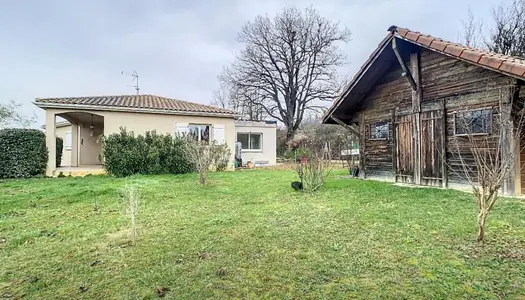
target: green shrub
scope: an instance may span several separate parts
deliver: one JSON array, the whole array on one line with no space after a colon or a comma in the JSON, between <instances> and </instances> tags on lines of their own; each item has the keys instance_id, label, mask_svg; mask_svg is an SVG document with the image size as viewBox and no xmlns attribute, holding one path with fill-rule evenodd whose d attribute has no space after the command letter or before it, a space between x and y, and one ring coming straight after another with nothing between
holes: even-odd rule
<instances>
[{"instance_id":1,"label":"green shrub","mask_svg":"<svg viewBox=\"0 0 525 300\"><path fill-rule=\"evenodd\" d=\"M33 129L4 129L0 131L0 178L26 178L45 174L48 157L48 152L46 146L46 140L44 132Z\"/></svg>"},{"instance_id":2,"label":"green shrub","mask_svg":"<svg viewBox=\"0 0 525 300\"><path fill-rule=\"evenodd\" d=\"M223 144L216 144L212 143L211 147L214 147L213 154L214 154L213 163L217 172L221 172L226 170L228 167L229 161L231 156L231 152L227 145Z\"/></svg>"},{"instance_id":3,"label":"green shrub","mask_svg":"<svg viewBox=\"0 0 525 300\"><path fill-rule=\"evenodd\" d=\"M110 174L120 177L136 174L177 174L186 173L194 171L194 167L188 158L185 149L187 142L185 138L158 134L155 131L147 132L143 135L139 135L135 136L133 132L129 132L122 128L120 133L110 135L102 139L102 155L106 171Z\"/></svg>"},{"instance_id":4,"label":"green shrub","mask_svg":"<svg viewBox=\"0 0 525 300\"><path fill-rule=\"evenodd\" d=\"M63 153L63 139L59 137L57 137L56 140L56 166L57 168L61 166L61 161Z\"/></svg>"}]
</instances>

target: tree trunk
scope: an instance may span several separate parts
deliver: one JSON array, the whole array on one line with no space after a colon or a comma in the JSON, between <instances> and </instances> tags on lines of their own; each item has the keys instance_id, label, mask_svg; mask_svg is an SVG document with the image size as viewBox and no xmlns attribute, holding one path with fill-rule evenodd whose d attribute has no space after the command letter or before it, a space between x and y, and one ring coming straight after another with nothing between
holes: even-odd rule
<instances>
[{"instance_id":1,"label":"tree trunk","mask_svg":"<svg viewBox=\"0 0 525 300\"><path fill-rule=\"evenodd\" d=\"M478 227L477 242L483 243L484 241L485 227L485 223L487 215L487 213L481 212L478 215Z\"/></svg>"},{"instance_id":2,"label":"tree trunk","mask_svg":"<svg viewBox=\"0 0 525 300\"><path fill-rule=\"evenodd\" d=\"M293 139L295 131L294 133L294 131L292 127L293 126L289 126L287 127L287 131L286 135L287 141L289 141Z\"/></svg>"},{"instance_id":3,"label":"tree trunk","mask_svg":"<svg viewBox=\"0 0 525 300\"><path fill-rule=\"evenodd\" d=\"M199 177L200 181L200 184L204 185L205 183L206 185L206 174L204 172L200 172L200 179Z\"/></svg>"}]
</instances>

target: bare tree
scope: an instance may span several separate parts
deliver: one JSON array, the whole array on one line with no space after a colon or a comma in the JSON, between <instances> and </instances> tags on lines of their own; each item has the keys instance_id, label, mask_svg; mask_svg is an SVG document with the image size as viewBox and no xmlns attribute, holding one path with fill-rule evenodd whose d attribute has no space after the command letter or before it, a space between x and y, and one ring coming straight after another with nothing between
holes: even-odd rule
<instances>
[{"instance_id":1,"label":"bare tree","mask_svg":"<svg viewBox=\"0 0 525 300\"><path fill-rule=\"evenodd\" d=\"M228 91L222 88L217 90L213 91L212 99L210 102L211 105L222 108L228 108L236 110L231 105Z\"/></svg>"},{"instance_id":2,"label":"bare tree","mask_svg":"<svg viewBox=\"0 0 525 300\"><path fill-rule=\"evenodd\" d=\"M486 48L490 51L506 55L521 57L525 57L525 0L503 0L500 5L494 8L492 14L492 20L487 24L490 24L487 37L483 33L483 21L475 17L471 9L469 8L467 19L462 21L463 27L462 35L459 41L469 46L479 48Z\"/></svg>"},{"instance_id":3,"label":"bare tree","mask_svg":"<svg viewBox=\"0 0 525 300\"><path fill-rule=\"evenodd\" d=\"M525 57L525 0L511 0L513 1L503 3L493 10L494 27L490 34L487 46L491 51L507 55L521 57Z\"/></svg>"},{"instance_id":4,"label":"bare tree","mask_svg":"<svg viewBox=\"0 0 525 300\"><path fill-rule=\"evenodd\" d=\"M257 97L261 97L259 93L251 91L244 91L237 86L227 87L223 84L221 84L221 88L215 91L214 91L211 105L234 110L243 118L248 120L259 121L264 120L267 116L264 108Z\"/></svg>"},{"instance_id":5,"label":"bare tree","mask_svg":"<svg viewBox=\"0 0 525 300\"><path fill-rule=\"evenodd\" d=\"M473 111L469 110L458 111L455 116L456 132L452 139L451 160L459 161L459 168L449 165L449 168L472 187L474 195L477 201L478 213L477 221L478 229L477 242L484 242L486 219L497 201L501 187L509 184L509 177L514 174L516 158L514 154L522 152L520 143L524 118L523 99L520 100L516 97L512 97L517 100L510 103L500 100L500 104Z\"/></svg>"},{"instance_id":6,"label":"bare tree","mask_svg":"<svg viewBox=\"0 0 525 300\"><path fill-rule=\"evenodd\" d=\"M214 169L217 171L224 171L228 166L231 152L226 145L217 144L215 141L210 142L196 141L188 137L187 145L185 150L190 160L195 166L196 171L199 173L199 181L202 185L206 184L209 171Z\"/></svg>"},{"instance_id":7,"label":"bare tree","mask_svg":"<svg viewBox=\"0 0 525 300\"><path fill-rule=\"evenodd\" d=\"M219 79L228 87L242 91L243 96L257 95L253 97L245 97L247 101L260 105L269 116L283 123L287 130L287 139L292 138L302 121L305 111L321 109L324 101L332 100L335 96L339 89L337 70L345 61L345 56L337 44L349 42L350 34L347 28L339 29L339 23L335 23L323 17L313 8L308 8L303 11L296 8L286 8L273 19L266 16L259 16L252 22L248 22L242 29L238 37L238 41L245 44L245 48L237 54L235 62L224 70Z\"/></svg>"},{"instance_id":8,"label":"bare tree","mask_svg":"<svg viewBox=\"0 0 525 300\"><path fill-rule=\"evenodd\" d=\"M4 128L8 126L13 125L24 127L29 127L33 122L34 124L35 115L29 116L24 115L18 111L22 105L14 101L10 101L7 103L0 103L0 129Z\"/></svg>"},{"instance_id":9,"label":"bare tree","mask_svg":"<svg viewBox=\"0 0 525 300\"><path fill-rule=\"evenodd\" d=\"M470 7L469 8L467 17L465 20L461 20L463 28L463 32L460 38L460 42L467 46L475 48L479 48L483 46L483 32L482 34L483 22L480 20L476 19Z\"/></svg>"}]
</instances>

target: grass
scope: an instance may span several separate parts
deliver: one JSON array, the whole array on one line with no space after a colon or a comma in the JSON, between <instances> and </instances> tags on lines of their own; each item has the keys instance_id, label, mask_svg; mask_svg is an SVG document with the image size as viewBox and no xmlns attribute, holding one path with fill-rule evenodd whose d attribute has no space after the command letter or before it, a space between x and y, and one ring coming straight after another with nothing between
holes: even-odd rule
<instances>
[{"instance_id":1,"label":"grass","mask_svg":"<svg viewBox=\"0 0 525 300\"><path fill-rule=\"evenodd\" d=\"M397 298L426 299L465 298L488 299L508 298L523 299L525 292L525 201L501 198L488 219L487 244L479 247L475 242L476 210L472 195L450 190L400 187L385 183L344 178L335 173L318 193L312 194L293 192L289 183L297 178L293 171L243 171L210 174L210 185L199 187L196 174L176 176L139 176L122 179L99 176L75 178L33 179L0 183L0 297L19 297L57 299L84 298L196 298L277 298L281 299L334 298ZM138 188L141 206L137 217L138 235L137 245L130 245L129 221L122 198L123 187L132 185Z\"/></svg>"}]
</instances>

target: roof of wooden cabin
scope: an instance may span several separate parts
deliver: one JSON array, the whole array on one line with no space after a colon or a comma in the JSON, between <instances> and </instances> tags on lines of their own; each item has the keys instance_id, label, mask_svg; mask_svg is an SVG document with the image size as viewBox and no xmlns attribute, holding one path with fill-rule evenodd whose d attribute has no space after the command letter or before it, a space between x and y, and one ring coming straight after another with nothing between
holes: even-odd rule
<instances>
[{"instance_id":1,"label":"roof of wooden cabin","mask_svg":"<svg viewBox=\"0 0 525 300\"><path fill-rule=\"evenodd\" d=\"M323 117L323 123L334 123L331 117L340 107L346 111L350 111L358 105L358 101L370 87L367 83L375 83L374 77L379 75L384 71L384 67L375 67L376 61L386 54L384 50L394 37L407 42L456 59L460 60L500 73L523 80L525 80L525 59L499 54L485 50L468 47L460 44L451 42L418 32L412 31L408 29L395 26L391 26L388 30L389 32L374 51L338 97L334 101L332 105ZM350 98L354 98L353 101L344 101ZM390 59L395 59L392 55L388 55Z\"/></svg>"}]
</instances>

